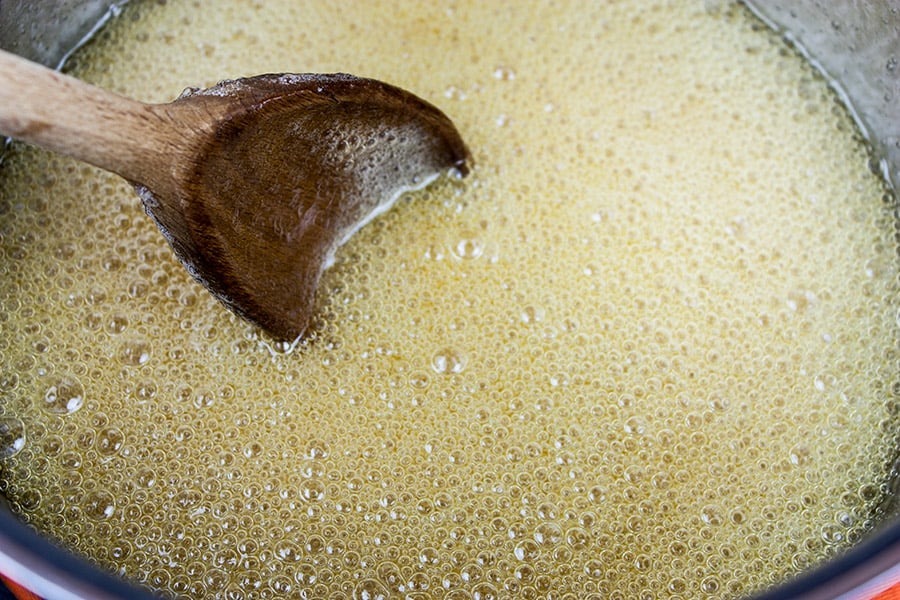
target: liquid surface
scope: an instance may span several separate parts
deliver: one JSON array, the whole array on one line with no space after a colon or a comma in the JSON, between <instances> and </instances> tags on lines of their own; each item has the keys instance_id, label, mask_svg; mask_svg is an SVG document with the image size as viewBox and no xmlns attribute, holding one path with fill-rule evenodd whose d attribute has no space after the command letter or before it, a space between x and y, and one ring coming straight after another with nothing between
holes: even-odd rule
<instances>
[{"instance_id":1,"label":"liquid surface","mask_svg":"<svg viewBox=\"0 0 900 600\"><path fill-rule=\"evenodd\" d=\"M24 519L118 573L169 595L189 597L722 598L765 588L832 556L857 540L876 520L897 438L897 250L891 206L847 115L808 67L741 10L726 2L580 4L569 7L469 2L342 4L287 1L135 4L73 63L77 76L140 99L166 102L185 86L265 72L344 71L390 81L436 103L454 120L475 155L475 172L402 200L344 245L322 284L314 337L288 353L230 314L188 277L126 183L84 165L19 146L0 171L0 488Z\"/></svg>"}]
</instances>

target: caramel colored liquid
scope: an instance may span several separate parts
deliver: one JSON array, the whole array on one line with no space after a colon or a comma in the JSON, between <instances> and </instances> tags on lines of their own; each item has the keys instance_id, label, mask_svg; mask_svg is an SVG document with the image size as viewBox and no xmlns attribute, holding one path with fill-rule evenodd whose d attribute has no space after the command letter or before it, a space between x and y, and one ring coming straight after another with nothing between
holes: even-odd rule
<instances>
[{"instance_id":1,"label":"caramel colored liquid","mask_svg":"<svg viewBox=\"0 0 900 600\"><path fill-rule=\"evenodd\" d=\"M475 155L476 168L467 180L446 180L403 200L344 245L323 282L313 337L287 353L223 308L189 278L124 181L73 161L18 146L0 171L0 489L26 521L109 569L168 595L201 598L495 598L731 598L775 584L847 548L877 521L897 443L898 285L896 225L883 183L868 170L866 152L850 119L818 76L748 15L728 2L500 3L482 2L136 2L73 61L77 76L142 100L167 101L185 86L265 72L346 72L387 80L432 101L452 117Z\"/></svg>"}]
</instances>

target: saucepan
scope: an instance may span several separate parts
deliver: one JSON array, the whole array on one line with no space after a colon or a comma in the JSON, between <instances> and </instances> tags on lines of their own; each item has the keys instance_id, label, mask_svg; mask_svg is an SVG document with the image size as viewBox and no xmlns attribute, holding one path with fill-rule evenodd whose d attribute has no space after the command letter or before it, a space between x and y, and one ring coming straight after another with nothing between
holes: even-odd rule
<instances>
[{"instance_id":1,"label":"saucepan","mask_svg":"<svg viewBox=\"0 0 900 600\"><path fill-rule=\"evenodd\" d=\"M900 181L900 5L893 0L791 0L745 0L750 9L808 58L825 76L849 108L872 148L871 168L896 188ZM45 598L99 599L150 598L151 594L95 567L22 523L6 505L0 494L0 572ZM781 586L763 593L759 598L873 598L900 581L900 447L894 469L892 494L879 509L880 523L850 550ZM0 4L0 47L55 68L106 20L117 15L122 4L105 0L3 0Z\"/></svg>"}]
</instances>

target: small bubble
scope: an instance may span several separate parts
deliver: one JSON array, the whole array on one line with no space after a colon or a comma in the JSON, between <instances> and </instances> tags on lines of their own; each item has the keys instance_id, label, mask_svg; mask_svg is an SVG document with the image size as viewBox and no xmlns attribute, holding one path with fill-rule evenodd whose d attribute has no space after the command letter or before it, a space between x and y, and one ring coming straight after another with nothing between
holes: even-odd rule
<instances>
[{"instance_id":1,"label":"small bubble","mask_svg":"<svg viewBox=\"0 0 900 600\"><path fill-rule=\"evenodd\" d=\"M107 321L106 328L107 332L111 334L119 334L125 331L128 326L128 319L123 315L118 314L113 316Z\"/></svg>"},{"instance_id":2,"label":"small bubble","mask_svg":"<svg viewBox=\"0 0 900 600\"><path fill-rule=\"evenodd\" d=\"M565 534L565 540L567 544L575 550L580 550L586 548L590 542L590 533L583 527L576 526L568 529Z\"/></svg>"},{"instance_id":3,"label":"small bubble","mask_svg":"<svg viewBox=\"0 0 900 600\"><path fill-rule=\"evenodd\" d=\"M305 457L312 459L323 459L329 456L329 447L323 440L313 439L308 442L306 446Z\"/></svg>"},{"instance_id":4,"label":"small bubble","mask_svg":"<svg viewBox=\"0 0 900 600\"><path fill-rule=\"evenodd\" d=\"M84 328L93 331L97 331L103 323L103 315L95 312L85 316L84 319Z\"/></svg>"},{"instance_id":5,"label":"small bubble","mask_svg":"<svg viewBox=\"0 0 900 600\"><path fill-rule=\"evenodd\" d=\"M446 374L451 373L460 373L465 369L466 360L464 355L451 348L444 348L433 355L432 360L432 368L438 373Z\"/></svg>"},{"instance_id":6,"label":"small bubble","mask_svg":"<svg viewBox=\"0 0 900 600\"><path fill-rule=\"evenodd\" d=\"M551 546L559 544L563 538L563 533L561 527L555 523L541 523L535 530L534 535L535 541L542 545Z\"/></svg>"},{"instance_id":7,"label":"small bubble","mask_svg":"<svg viewBox=\"0 0 900 600\"><path fill-rule=\"evenodd\" d=\"M104 270L109 271L116 271L121 269L125 264L121 257L113 254L109 254L102 259L101 265Z\"/></svg>"},{"instance_id":8,"label":"small bubble","mask_svg":"<svg viewBox=\"0 0 900 600\"><path fill-rule=\"evenodd\" d=\"M520 317L523 323L528 324L534 324L543 321L545 316L545 312L543 308L539 306L529 305L522 310Z\"/></svg>"},{"instance_id":9,"label":"small bubble","mask_svg":"<svg viewBox=\"0 0 900 600\"><path fill-rule=\"evenodd\" d=\"M157 388L156 383L151 381L147 381L140 384L136 390L136 394L139 399L144 400L149 400L155 397L157 392Z\"/></svg>"},{"instance_id":10,"label":"small bubble","mask_svg":"<svg viewBox=\"0 0 900 600\"><path fill-rule=\"evenodd\" d=\"M43 499L40 491L33 489L27 489L16 500L17 504L24 510L29 511L34 511L38 509Z\"/></svg>"},{"instance_id":11,"label":"small bubble","mask_svg":"<svg viewBox=\"0 0 900 600\"><path fill-rule=\"evenodd\" d=\"M183 425L178 427L175 431L174 437L177 442L184 442L191 439L193 436L194 432L192 427L188 425Z\"/></svg>"},{"instance_id":12,"label":"small bubble","mask_svg":"<svg viewBox=\"0 0 900 600\"><path fill-rule=\"evenodd\" d=\"M119 430L115 428L106 428L100 432L96 442L98 451L102 454L106 455L110 455L119 451L124 443L124 434Z\"/></svg>"},{"instance_id":13,"label":"small bubble","mask_svg":"<svg viewBox=\"0 0 900 600\"><path fill-rule=\"evenodd\" d=\"M586 562L583 569L585 574L589 577L597 579L601 579L606 575L607 567L603 561L596 559L591 559Z\"/></svg>"},{"instance_id":14,"label":"small bubble","mask_svg":"<svg viewBox=\"0 0 900 600\"><path fill-rule=\"evenodd\" d=\"M354 600L387 600L390 596L388 589L377 580L370 577L359 582L354 589Z\"/></svg>"},{"instance_id":15,"label":"small bubble","mask_svg":"<svg viewBox=\"0 0 900 600\"><path fill-rule=\"evenodd\" d=\"M714 576L710 576L705 578L701 581L700 588L701 591L706 594L715 594L719 589L720 585L718 579Z\"/></svg>"},{"instance_id":16,"label":"small bubble","mask_svg":"<svg viewBox=\"0 0 900 600\"><path fill-rule=\"evenodd\" d=\"M482 242L476 238L463 238L456 243L452 248L453 255L459 259L468 260L475 259L483 255L484 249Z\"/></svg>"},{"instance_id":17,"label":"small bubble","mask_svg":"<svg viewBox=\"0 0 900 600\"><path fill-rule=\"evenodd\" d=\"M438 551L434 548L430 547L425 547L419 551L419 562L424 565L435 565L439 563L440 559L440 555Z\"/></svg>"},{"instance_id":18,"label":"small bubble","mask_svg":"<svg viewBox=\"0 0 900 600\"><path fill-rule=\"evenodd\" d=\"M444 251L441 247L432 245L433 246L428 246L424 254L425 258L430 260L434 260L439 261L444 259Z\"/></svg>"},{"instance_id":19,"label":"small bubble","mask_svg":"<svg viewBox=\"0 0 900 600\"><path fill-rule=\"evenodd\" d=\"M150 288L145 282L141 281L136 281L131 283L128 287L128 292L131 297L136 298L140 298L146 296Z\"/></svg>"},{"instance_id":20,"label":"small bubble","mask_svg":"<svg viewBox=\"0 0 900 600\"><path fill-rule=\"evenodd\" d=\"M84 505L84 511L87 516L96 520L105 520L112 516L115 510L115 501L111 493L103 490L95 490L87 495Z\"/></svg>"},{"instance_id":21,"label":"small bubble","mask_svg":"<svg viewBox=\"0 0 900 600\"><path fill-rule=\"evenodd\" d=\"M798 444L791 448L789 455L790 464L797 466L802 466L807 464L810 459L810 452L808 447L802 444Z\"/></svg>"},{"instance_id":22,"label":"small bubble","mask_svg":"<svg viewBox=\"0 0 900 600\"><path fill-rule=\"evenodd\" d=\"M199 409L212 407L215 404L216 398L214 394L208 390L201 390L193 397L192 404ZM188 396L193 391L187 387L183 389L184 395Z\"/></svg>"},{"instance_id":23,"label":"small bubble","mask_svg":"<svg viewBox=\"0 0 900 600\"><path fill-rule=\"evenodd\" d=\"M701 518L704 523L715 526L721 525L724 521L724 518L717 506L710 505L702 507L701 514Z\"/></svg>"},{"instance_id":24,"label":"small bubble","mask_svg":"<svg viewBox=\"0 0 900 600\"><path fill-rule=\"evenodd\" d=\"M263 446L258 442L253 441L249 443L244 446L243 451L243 455L247 458L254 458L260 456L263 452Z\"/></svg>"},{"instance_id":25,"label":"small bubble","mask_svg":"<svg viewBox=\"0 0 900 600\"><path fill-rule=\"evenodd\" d=\"M606 489L600 486L594 486L589 490L588 494L588 498L592 503L597 504L601 504L607 501L607 494Z\"/></svg>"},{"instance_id":26,"label":"small bubble","mask_svg":"<svg viewBox=\"0 0 900 600\"><path fill-rule=\"evenodd\" d=\"M66 377L48 388L45 393L43 407L47 412L64 415L73 413L79 409L84 404L84 391L83 387L79 381L72 377Z\"/></svg>"},{"instance_id":27,"label":"small bubble","mask_svg":"<svg viewBox=\"0 0 900 600\"><path fill-rule=\"evenodd\" d=\"M658 489L668 489L671 485L671 480L667 472L661 471L656 473L651 476L650 481L653 486Z\"/></svg>"},{"instance_id":28,"label":"small bubble","mask_svg":"<svg viewBox=\"0 0 900 600\"><path fill-rule=\"evenodd\" d=\"M154 486L156 482L156 474L151 468L143 468L136 474L135 481L139 487L150 488Z\"/></svg>"},{"instance_id":29,"label":"small bubble","mask_svg":"<svg viewBox=\"0 0 900 600\"><path fill-rule=\"evenodd\" d=\"M459 100L464 100L468 97L464 90L452 85L445 89L444 96L450 99Z\"/></svg>"},{"instance_id":30,"label":"small bubble","mask_svg":"<svg viewBox=\"0 0 900 600\"><path fill-rule=\"evenodd\" d=\"M0 417L0 457L7 457L15 455L25 446L26 440L25 427L22 421L15 417Z\"/></svg>"},{"instance_id":31,"label":"small bubble","mask_svg":"<svg viewBox=\"0 0 900 600\"><path fill-rule=\"evenodd\" d=\"M817 297L811 290L793 290L788 294L787 305L792 311L801 312L810 308L817 303Z\"/></svg>"},{"instance_id":32,"label":"small bubble","mask_svg":"<svg viewBox=\"0 0 900 600\"><path fill-rule=\"evenodd\" d=\"M302 559L302 553L295 543L285 540L278 543L275 547L275 557L286 562L296 562Z\"/></svg>"},{"instance_id":33,"label":"small bubble","mask_svg":"<svg viewBox=\"0 0 900 600\"><path fill-rule=\"evenodd\" d=\"M515 79L516 75L514 71L510 67L503 65L498 65L494 70L493 74L494 78L499 80L506 81L510 81Z\"/></svg>"},{"instance_id":34,"label":"small bubble","mask_svg":"<svg viewBox=\"0 0 900 600\"><path fill-rule=\"evenodd\" d=\"M133 366L139 366L148 362L150 358L150 345L146 341L140 340L129 340L121 345L119 351L119 357L123 364Z\"/></svg>"},{"instance_id":35,"label":"small bubble","mask_svg":"<svg viewBox=\"0 0 900 600\"><path fill-rule=\"evenodd\" d=\"M83 460L80 454L74 451L68 451L61 454L59 458L59 463L67 469L72 470L77 470L82 466Z\"/></svg>"},{"instance_id":36,"label":"small bubble","mask_svg":"<svg viewBox=\"0 0 900 600\"><path fill-rule=\"evenodd\" d=\"M514 554L518 560L528 562L536 560L540 553L538 546L534 541L529 540L525 540L515 545Z\"/></svg>"},{"instance_id":37,"label":"small bubble","mask_svg":"<svg viewBox=\"0 0 900 600\"><path fill-rule=\"evenodd\" d=\"M624 428L627 433L635 435L642 435L645 433L647 426L646 422L641 416L632 416L624 423Z\"/></svg>"},{"instance_id":38,"label":"small bubble","mask_svg":"<svg viewBox=\"0 0 900 600\"><path fill-rule=\"evenodd\" d=\"M429 386L430 380L428 374L420 371L418 371L411 374L409 378L409 383L411 387L418 389L425 389Z\"/></svg>"},{"instance_id":39,"label":"small bubble","mask_svg":"<svg viewBox=\"0 0 900 600\"><path fill-rule=\"evenodd\" d=\"M858 494L860 498L867 502L871 502L877 498L879 494L878 487L872 484L864 484L859 487Z\"/></svg>"},{"instance_id":40,"label":"small bubble","mask_svg":"<svg viewBox=\"0 0 900 600\"><path fill-rule=\"evenodd\" d=\"M94 289L88 294L86 298L89 303L96 305L103 304L106 300L107 295L105 291L101 289Z\"/></svg>"},{"instance_id":41,"label":"small bubble","mask_svg":"<svg viewBox=\"0 0 900 600\"><path fill-rule=\"evenodd\" d=\"M325 498L326 490L325 486L321 481L314 479L307 479L301 482L299 491L301 498L309 502L320 502Z\"/></svg>"},{"instance_id":42,"label":"small bubble","mask_svg":"<svg viewBox=\"0 0 900 600\"><path fill-rule=\"evenodd\" d=\"M821 528L821 533L822 539L829 544L837 544L843 542L844 538L844 532L838 525L832 524L827 524Z\"/></svg>"},{"instance_id":43,"label":"small bubble","mask_svg":"<svg viewBox=\"0 0 900 600\"><path fill-rule=\"evenodd\" d=\"M651 569L653 564L652 560L649 556L645 554L641 554L634 559L633 564L634 568L638 571L647 571Z\"/></svg>"},{"instance_id":44,"label":"small bubble","mask_svg":"<svg viewBox=\"0 0 900 600\"><path fill-rule=\"evenodd\" d=\"M496 589L491 583L485 582L481 582L472 587L471 594L472 600L498 600L500 597Z\"/></svg>"}]
</instances>

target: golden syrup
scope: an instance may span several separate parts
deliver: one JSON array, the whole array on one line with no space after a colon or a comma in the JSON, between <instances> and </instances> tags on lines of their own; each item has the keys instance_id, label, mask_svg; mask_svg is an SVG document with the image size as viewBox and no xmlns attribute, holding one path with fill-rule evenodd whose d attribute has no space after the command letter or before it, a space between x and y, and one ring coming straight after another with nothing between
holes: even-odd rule
<instances>
[{"instance_id":1,"label":"golden syrup","mask_svg":"<svg viewBox=\"0 0 900 600\"><path fill-rule=\"evenodd\" d=\"M229 313L188 276L123 180L69 160L18 145L0 171L0 488L24 519L110 570L172 597L723 598L769 587L844 550L877 520L897 442L897 247L894 215L853 124L817 74L741 8L729 2L500 3L471 1L364 3L230 0L226 2L134 3L70 63L82 79L146 101L169 101L184 87L266 72L346 72L386 80L432 101L452 117L475 155L476 170L464 181L445 180L405 198L342 246L320 289L314 335L290 353Z\"/></svg>"}]
</instances>

